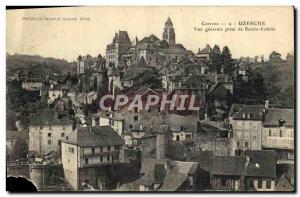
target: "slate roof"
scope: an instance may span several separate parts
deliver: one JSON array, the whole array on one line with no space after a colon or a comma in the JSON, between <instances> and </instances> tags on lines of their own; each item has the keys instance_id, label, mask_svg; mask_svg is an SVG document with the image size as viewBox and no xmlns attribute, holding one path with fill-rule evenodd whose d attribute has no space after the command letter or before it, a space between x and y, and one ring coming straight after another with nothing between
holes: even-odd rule
<instances>
[{"instance_id":1,"label":"slate roof","mask_svg":"<svg viewBox=\"0 0 300 197\"><path fill-rule=\"evenodd\" d=\"M231 107L230 111L229 112L229 116L232 116L236 113L240 112L242 108L246 106L245 104L233 104Z\"/></svg>"},{"instance_id":2,"label":"slate roof","mask_svg":"<svg viewBox=\"0 0 300 197\"><path fill-rule=\"evenodd\" d=\"M118 135L116 131L109 126L94 126L90 127L81 127L76 130L72 132L68 135L68 140L66 140L66 143L76 144L80 146L87 147L113 146L122 145L124 144L124 140Z\"/></svg>"},{"instance_id":3,"label":"slate roof","mask_svg":"<svg viewBox=\"0 0 300 197\"><path fill-rule=\"evenodd\" d=\"M115 35L114 40L114 42L130 42L130 41L127 31L120 31Z\"/></svg>"},{"instance_id":4,"label":"slate roof","mask_svg":"<svg viewBox=\"0 0 300 197\"><path fill-rule=\"evenodd\" d=\"M167 20L165 23L165 24L169 25L173 25L172 21L171 20L169 16Z\"/></svg>"},{"instance_id":5,"label":"slate roof","mask_svg":"<svg viewBox=\"0 0 300 197\"><path fill-rule=\"evenodd\" d=\"M164 181L164 183L159 189L159 191L175 191L189 178L184 174L177 171L179 170L175 169L169 172L168 173Z\"/></svg>"},{"instance_id":6,"label":"slate roof","mask_svg":"<svg viewBox=\"0 0 300 197\"><path fill-rule=\"evenodd\" d=\"M159 190L160 191L175 191L179 189L181 185L187 181L188 181L188 176L194 174L196 171L198 167L198 163L196 162L191 162L175 161L172 168L169 170L166 176L163 184Z\"/></svg>"},{"instance_id":7,"label":"slate roof","mask_svg":"<svg viewBox=\"0 0 300 197\"><path fill-rule=\"evenodd\" d=\"M281 119L285 121L285 125L288 126L293 127L294 125L294 109L288 109L272 108L268 108L266 111L265 117L263 125L266 126L278 126L279 124L279 120Z\"/></svg>"},{"instance_id":8,"label":"slate roof","mask_svg":"<svg viewBox=\"0 0 300 197\"><path fill-rule=\"evenodd\" d=\"M246 177L255 177L276 178L276 151L247 151L246 154L250 159L250 161L247 166L245 171L246 162L247 160L246 156L217 156L213 157L212 167L211 170L211 174L215 175L242 176L244 172Z\"/></svg>"},{"instance_id":9,"label":"slate roof","mask_svg":"<svg viewBox=\"0 0 300 197\"><path fill-rule=\"evenodd\" d=\"M236 113L233 117L234 119L239 120L262 120L263 118L263 113L264 105L246 105L239 111L241 112Z\"/></svg>"},{"instance_id":10,"label":"slate roof","mask_svg":"<svg viewBox=\"0 0 300 197\"><path fill-rule=\"evenodd\" d=\"M199 166L202 168L209 169L211 167L213 156L213 151L196 151L191 154L191 158L189 158L193 161L195 161L199 162Z\"/></svg>"},{"instance_id":11,"label":"slate roof","mask_svg":"<svg viewBox=\"0 0 300 197\"><path fill-rule=\"evenodd\" d=\"M276 159L277 155L275 151L271 150L260 151L248 150L246 153L247 156L250 157L250 161L246 172L247 176L256 177L270 177L275 178L276 176Z\"/></svg>"},{"instance_id":12,"label":"slate roof","mask_svg":"<svg viewBox=\"0 0 300 197\"><path fill-rule=\"evenodd\" d=\"M58 112L55 110L46 109L30 115L30 124L31 126L56 125L70 125L72 124L69 118L69 115L65 112Z\"/></svg>"},{"instance_id":13,"label":"slate roof","mask_svg":"<svg viewBox=\"0 0 300 197\"><path fill-rule=\"evenodd\" d=\"M166 162L165 160L151 159L143 159L141 168L140 173L140 174L144 175L141 178L136 181L136 184L147 185L151 185L155 183L162 183L164 179L164 175L166 174L166 170L165 170L164 166Z\"/></svg>"},{"instance_id":14,"label":"slate roof","mask_svg":"<svg viewBox=\"0 0 300 197\"><path fill-rule=\"evenodd\" d=\"M145 37L138 43L152 43L156 41L159 41L159 37L158 39L155 35L151 34L150 36L146 37Z\"/></svg>"},{"instance_id":15,"label":"slate roof","mask_svg":"<svg viewBox=\"0 0 300 197\"><path fill-rule=\"evenodd\" d=\"M241 176L243 173L246 161L246 157L238 156L215 156L213 158L211 170L211 174L214 175L226 175Z\"/></svg>"}]
</instances>

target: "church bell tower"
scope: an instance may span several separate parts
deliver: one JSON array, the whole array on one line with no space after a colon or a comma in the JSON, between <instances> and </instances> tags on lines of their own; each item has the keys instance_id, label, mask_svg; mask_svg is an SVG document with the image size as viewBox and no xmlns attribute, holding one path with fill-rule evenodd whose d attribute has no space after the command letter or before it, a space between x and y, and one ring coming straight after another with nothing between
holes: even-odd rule
<instances>
[{"instance_id":1,"label":"church bell tower","mask_svg":"<svg viewBox=\"0 0 300 197\"><path fill-rule=\"evenodd\" d=\"M174 45L175 43L175 31L173 27L173 24L169 16L167 20L165 23L165 25L163 33L163 40L167 41L169 45Z\"/></svg>"}]
</instances>

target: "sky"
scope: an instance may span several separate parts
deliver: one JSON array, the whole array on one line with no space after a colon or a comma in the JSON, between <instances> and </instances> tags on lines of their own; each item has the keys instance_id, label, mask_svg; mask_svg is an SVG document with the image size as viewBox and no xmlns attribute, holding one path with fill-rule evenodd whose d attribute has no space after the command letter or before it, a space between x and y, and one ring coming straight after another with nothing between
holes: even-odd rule
<instances>
[{"instance_id":1,"label":"sky","mask_svg":"<svg viewBox=\"0 0 300 197\"><path fill-rule=\"evenodd\" d=\"M17 53L21 54L38 55L46 57L52 57L64 59L71 61L76 59L79 54L84 55L89 54L96 57L98 54L105 55L105 49L107 44L111 43L115 33L121 30L126 30L131 40L137 36L139 40L146 36L153 34L161 39L165 21L170 17L173 23L176 34L176 43L180 43L195 53L200 49L204 48L208 44L212 46L218 44L221 48L227 45L231 51L233 57L248 56L253 57L257 55L263 55L267 58L274 49L285 57L288 52L294 51L294 16L292 7L70 7L68 8L54 8L10 10L6 10L6 44L7 52L11 54ZM275 31L237 31L237 27L245 27L237 25L239 21L263 21L266 27L275 28ZM205 28L217 28L220 27L224 28L229 27L235 28L235 31L226 32L222 31L213 31L205 32ZM203 31L195 31L195 28L202 28ZM208 25L208 23L217 23L220 25ZM76 21L68 20L76 17ZM80 18L84 18L89 20L80 20Z\"/></svg>"}]
</instances>

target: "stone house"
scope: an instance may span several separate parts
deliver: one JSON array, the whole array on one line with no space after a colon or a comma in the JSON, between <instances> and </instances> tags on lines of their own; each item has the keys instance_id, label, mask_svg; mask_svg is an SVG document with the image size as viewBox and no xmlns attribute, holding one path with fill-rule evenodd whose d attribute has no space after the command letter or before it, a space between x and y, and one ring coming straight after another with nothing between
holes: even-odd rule
<instances>
[{"instance_id":1,"label":"stone house","mask_svg":"<svg viewBox=\"0 0 300 197\"><path fill-rule=\"evenodd\" d=\"M123 162L123 148L124 142L120 136L109 126L93 126L91 127L82 127L68 135L66 140L62 144L62 162L64 170L64 174L67 182L71 185L73 189L78 190L83 183L88 184L95 188L102 190L111 189L113 180L112 181L109 173L117 170L119 164Z\"/></svg>"}]
</instances>

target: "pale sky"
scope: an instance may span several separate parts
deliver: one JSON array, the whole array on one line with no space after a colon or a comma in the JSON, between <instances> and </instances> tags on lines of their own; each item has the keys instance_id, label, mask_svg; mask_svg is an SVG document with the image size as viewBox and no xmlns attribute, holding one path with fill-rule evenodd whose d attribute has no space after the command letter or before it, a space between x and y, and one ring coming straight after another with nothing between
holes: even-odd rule
<instances>
[{"instance_id":1,"label":"pale sky","mask_svg":"<svg viewBox=\"0 0 300 197\"><path fill-rule=\"evenodd\" d=\"M72 7L70 8L58 8L15 10L7 10L7 20L6 40L7 52L11 54L15 53L37 55L48 57L63 58L69 60L75 60L79 54L85 55L88 54L95 56L99 54L105 55L105 49L107 44L111 43L115 33L120 30L127 30L131 41L136 35L140 41L144 37L154 33L161 40L164 24L169 15L173 23L176 34L176 42L183 44L186 48L192 50L195 54L199 48L204 48L206 44L214 45L218 44L221 48L226 45L230 48L233 57L263 55L266 57L274 50L278 51L285 58L287 52L294 51L294 30L293 7ZM265 21L265 27L274 27L276 31L256 32L213 32L195 31L194 27L203 28L214 26L203 26L202 22L226 23L226 28L229 27L229 22L237 29L238 25L233 24L240 21ZM77 21L59 21L55 20L49 21L27 20L23 17L45 18L66 17L76 17ZM84 17L89 18L89 21L79 21L79 17ZM221 25L216 27L225 27Z\"/></svg>"}]
</instances>

